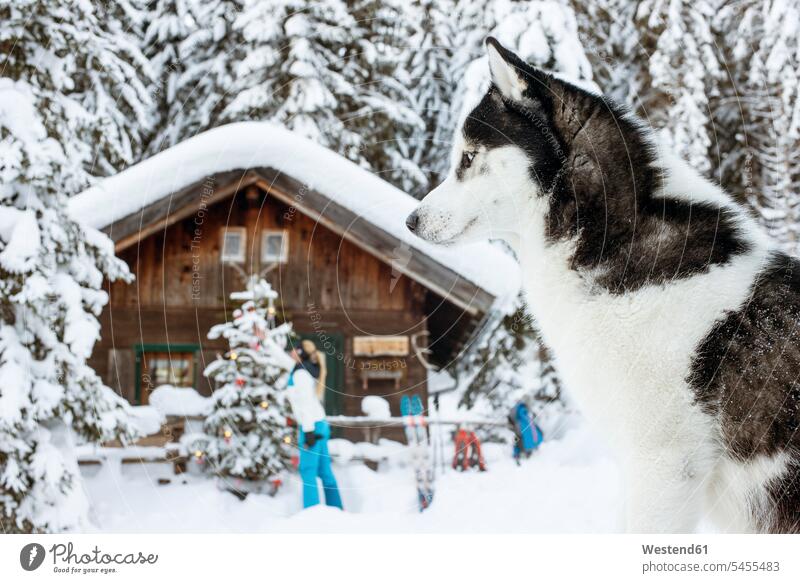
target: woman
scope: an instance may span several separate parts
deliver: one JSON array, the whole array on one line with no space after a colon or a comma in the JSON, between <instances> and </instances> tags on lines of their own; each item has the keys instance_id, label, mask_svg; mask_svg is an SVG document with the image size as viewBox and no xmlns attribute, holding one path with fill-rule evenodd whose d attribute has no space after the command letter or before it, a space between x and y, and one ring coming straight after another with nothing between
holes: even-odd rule
<instances>
[{"instance_id":1,"label":"woman","mask_svg":"<svg viewBox=\"0 0 800 583\"><path fill-rule=\"evenodd\" d=\"M317 478L321 479L327 506L342 508L342 503L336 480L332 470L331 460L328 450L328 440L330 436L330 428L325 418L325 412L315 393L315 381L304 366L296 366L289 378L287 393L292 412L298 424L299 472L303 482L303 504L304 508L319 504ZM291 354L300 365L302 360L296 349Z\"/></svg>"},{"instance_id":2,"label":"woman","mask_svg":"<svg viewBox=\"0 0 800 583\"><path fill-rule=\"evenodd\" d=\"M325 385L327 374L327 369L325 355L320 352L312 340L306 339L294 346L293 356L297 362L294 370L301 368L305 369L316 381L316 393L317 399L324 404Z\"/></svg>"}]
</instances>

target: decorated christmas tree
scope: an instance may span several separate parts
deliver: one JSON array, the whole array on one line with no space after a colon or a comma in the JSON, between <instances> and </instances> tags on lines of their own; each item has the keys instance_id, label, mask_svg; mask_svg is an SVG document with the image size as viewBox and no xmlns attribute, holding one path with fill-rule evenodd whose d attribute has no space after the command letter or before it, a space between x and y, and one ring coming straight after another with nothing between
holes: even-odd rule
<instances>
[{"instance_id":1,"label":"decorated christmas tree","mask_svg":"<svg viewBox=\"0 0 800 583\"><path fill-rule=\"evenodd\" d=\"M291 360L283 350L291 330L290 324L275 325L275 301L278 295L266 281L252 279L244 292L231 294L231 300L243 302L242 306L234 311L232 321L214 326L209 333L210 339L225 338L229 344L229 351L209 365L203 373L215 382L212 410L204 425L205 437L194 440L191 445L196 463L207 463L211 471L225 478L259 481L274 479L289 465L292 452L292 430L287 424L288 406L284 391L288 377L286 369L291 367Z\"/></svg>"}]
</instances>

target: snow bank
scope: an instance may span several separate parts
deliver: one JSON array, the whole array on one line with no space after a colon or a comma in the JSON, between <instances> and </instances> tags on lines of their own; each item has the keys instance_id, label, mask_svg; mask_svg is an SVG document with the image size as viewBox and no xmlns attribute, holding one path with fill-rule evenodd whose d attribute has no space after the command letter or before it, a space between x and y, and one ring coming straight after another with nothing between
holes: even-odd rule
<instances>
[{"instance_id":1,"label":"snow bank","mask_svg":"<svg viewBox=\"0 0 800 583\"><path fill-rule=\"evenodd\" d=\"M405 217L419 204L414 198L331 151L270 122L242 122L216 128L193 137L103 181L71 199L68 207L75 218L91 226L100 229L212 174L231 170L264 167L274 168L300 181L400 240L402 245L432 257L498 298L515 297L521 285L517 262L495 244L478 243L456 248L445 248L432 245L412 235L404 225Z\"/></svg>"},{"instance_id":2,"label":"snow bank","mask_svg":"<svg viewBox=\"0 0 800 583\"><path fill-rule=\"evenodd\" d=\"M339 438L335 439L329 439L328 446L330 455L334 457L336 461L343 464L351 461L356 454L355 444L354 444L348 440Z\"/></svg>"},{"instance_id":3,"label":"snow bank","mask_svg":"<svg viewBox=\"0 0 800 583\"><path fill-rule=\"evenodd\" d=\"M407 463L409 454L409 448L403 443L384 438L380 438L377 444L366 442L359 442L355 444L357 454L366 460L377 462L389 461L391 463L399 463L403 464Z\"/></svg>"},{"instance_id":4,"label":"snow bank","mask_svg":"<svg viewBox=\"0 0 800 583\"><path fill-rule=\"evenodd\" d=\"M115 447L104 447L93 444L82 444L76 448L77 459L81 461L120 462L125 459L133 459L156 460L166 458L166 448L158 446L137 446Z\"/></svg>"},{"instance_id":5,"label":"snow bank","mask_svg":"<svg viewBox=\"0 0 800 583\"><path fill-rule=\"evenodd\" d=\"M154 406L135 406L131 408L131 414L135 425L139 431L143 436L152 435L160 432L162 426L166 420L164 413Z\"/></svg>"},{"instance_id":6,"label":"snow bank","mask_svg":"<svg viewBox=\"0 0 800 583\"><path fill-rule=\"evenodd\" d=\"M176 477L168 464L127 464L120 467L122 479L108 480L95 465L81 467L99 528L103 532L150 532L395 533L505 533L614 532L617 528L623 500L622 482L616 465L599 445L598 437L581 427L567 433L563 440L547 442L518 468L512 459L509 445L484 444L488 472L458 472L436 465L436 496L430 510L419 513L413 470L408 465L388 463L375 472L360 464L337 465L334 470L344 502L345 512L321 506L302 510L302 481L296 473L288 474L277 496L251 495L242 501L218 489L214 479L185 474ZM409 448L381 440L384 452ZM167 485L158 485L157 477L172 481ZM452 443L448 443L445 454L452 454Z\"/></svg>"},{"instance_id":7,"label":"snow bank","mask_svg":"<svg viewBox=\"0 0 800 583\"><path fill-rule=\"evenodd\" d=\"M375 462L382 462L386 461L406 463L408 455L408 448L402 443L386 439L380 439L378 444L367 442L352 442L348 440L338 438L328 440L329 452L339 465L346 465L355 458Z\"/></svg>"},{"instance_id":8,"label":"snow bank","mask_svg":"<svg viewBox=\"0 0 800 583\"><path fill-rule=\"evenodd\" d=\"M373 419L382 420L386 420L391 419L390 407L387 400L379 396L370 395L362 398L361 403L362 412L367 416Z\"/></svg>"},{"instance_id":9,"label":"snow bank","mask_svg":"<svg viewBox=\"0 0 800 583\"><path fill-rule=\"evenodd\" d=\"M149 400L150 404L164 415L181 416L186 416L207 415L210 410L210 399L202 396L194 388L176 387L169 385L163 385L156 388L151 394Z\"/></svg>"},{"instance_id":10,"label":"snow bank","mask_svg":"<svg viewBox=\"0 0 800 583\"><path fill-rule=\"evenodd\" d=\"M440 393L454 391L457 387L456 381L448 371L444 370L439 371L429 370L427 376L428 394L432 396Z\"/></svg>"}]
</instances>

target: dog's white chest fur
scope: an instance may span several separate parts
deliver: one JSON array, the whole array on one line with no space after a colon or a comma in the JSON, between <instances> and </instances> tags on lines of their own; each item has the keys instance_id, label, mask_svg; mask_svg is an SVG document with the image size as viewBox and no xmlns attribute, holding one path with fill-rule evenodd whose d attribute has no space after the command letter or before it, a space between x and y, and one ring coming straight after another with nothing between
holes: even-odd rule
<instances>
[{"instance_id":1,"label":"dog's white chest fur","mask_svg":"<svg viewBox=\"0 0 800 583\"><path fill-rule=\"evenodd\" d=\"M629 488L628 529L639 531L666 531L685 532L693 529L698 516L719 514L719 508L709 509L705 501L712 491L719 501L721 487L715 480L724 478L717 469L723 456L719 446L719 429L714 419L702 412L687 381L697 347L725 312L738 309L748 297L754 277L767 257L767 249L759 245L725 265L711 267L707 272L661 285L646 286L630 293L616 294L592 285L592 274L580 274L568 266L573 249L568 243L545 246L533 242L543 239L534 234L529 241L520 241L518 246L527 301L547 345L552 349L559 373L588 420L618 453ZM742 527L742 517L723 517L722 521Z\"/></svg>"},{"instance_id":2,"label":"dog's white chest fur","mask_svg":"<svg viewBox=\"0 0 800 583\"><path fill-rule=\"evenodd\" d=\"M608 425L605 429L613 440L619 435L622 444L629 444L631 439L664 441L663 431L672 431L679 419L694 415L693 397L686 381L696 347L726 310L735 310L745 301L753 278L764 257L759 253L744 254L729 265L712 268L709 272L660 286L648 286L631 293L616 295L602 289L593 289L590 282L568 268L569 246L550 247L522 257L525 288L529 304L547 344L553 349L561 376L589 417Z\"/></svg>"},{"instance_id":3,"label":"dog's white chest fur","mask_svg":"<svg viewBox=\"0 0 800 583\"><path fill-rule=\"evenodd\" d=\"M653 440L664 444L679 427L692 434L707 431L687 381L696 348L726 311L738 310L748 297L754 280L768 258L769 246L746 217L742 217L742 227L747 230L752 246L750 251L736 257L728 264L711 266L706 272L658 285L645 286L629 293L615 294L592 284L595 273L579 273L569 267L574 247L568 243L545 244L543 213L531 219L529 234L515 244L523 272L523 283L529 306L547 343L554 352L560 374L589 418L601 424L611 441L624 450ZM660 160L666 170L665 192L689 193L693 201L724 205L730 204L717 187L698 177L681 159L665 154Z\"/></svg>"}]
</instances>

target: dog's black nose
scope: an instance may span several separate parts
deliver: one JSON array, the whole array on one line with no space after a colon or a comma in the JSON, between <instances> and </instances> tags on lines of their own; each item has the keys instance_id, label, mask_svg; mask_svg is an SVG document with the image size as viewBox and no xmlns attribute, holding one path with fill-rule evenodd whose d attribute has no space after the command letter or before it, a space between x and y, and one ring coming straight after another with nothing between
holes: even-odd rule
<instances>
[{"instance_id":1,"label":"dog's black nose","mask_svg":"<svg viewBox=\"0 0 800 583\"><path fill-rule=\"evenodd\" d=\"M416 231L418 225L419 219L417 212L415 211L408 216L406 220L406 225L408 229L412 232Z\"/></svg>"}]
</instances>

